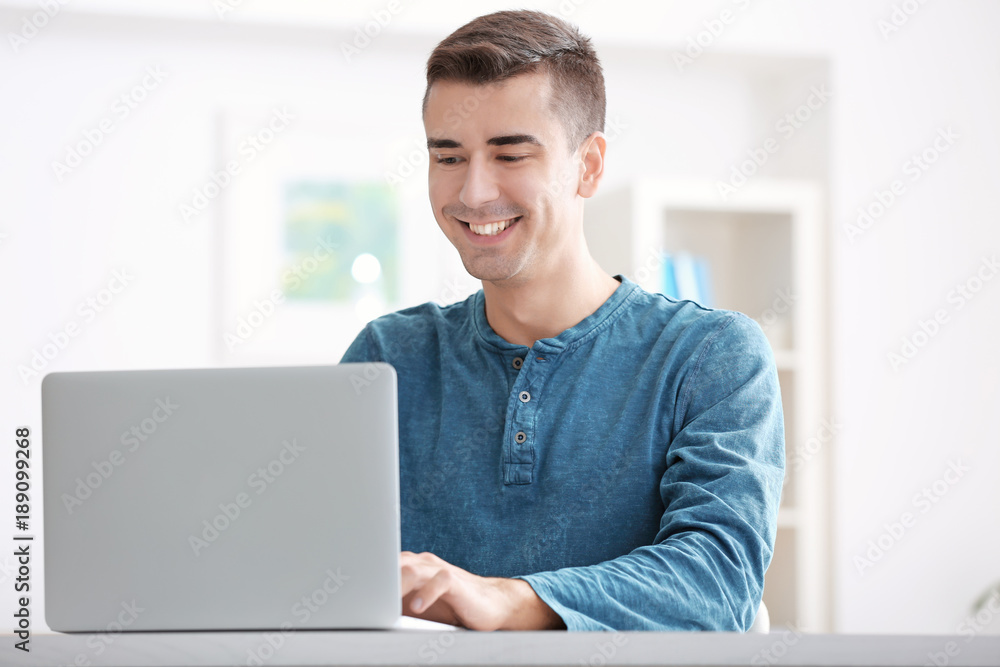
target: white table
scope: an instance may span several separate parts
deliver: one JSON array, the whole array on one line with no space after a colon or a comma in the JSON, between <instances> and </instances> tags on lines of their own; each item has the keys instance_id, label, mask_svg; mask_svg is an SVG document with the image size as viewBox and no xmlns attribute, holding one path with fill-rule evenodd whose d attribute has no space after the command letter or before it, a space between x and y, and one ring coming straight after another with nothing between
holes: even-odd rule
<instances>
[{"instance_id":1,"label":"white table","mask_svg":"<svg viewBox=\"0 0 1000 667\"><path fill-rule=\"evenodd\" d=\"M421 631L363 632L298 631L283 635L254 632L130 633L107 635L77 634L32 635L30 654L14 649L14 635L0 635L0 665L77 665L147 667L249 665L297 666L314 665L397 665L408 667L423 665L595 665L813 665L820 666L903 665L1000 666L1000 636L848 635L801 635L778 631L769 634L632 632L626 633L509 632L490 633Z\"/></svg>"}]
</instances>

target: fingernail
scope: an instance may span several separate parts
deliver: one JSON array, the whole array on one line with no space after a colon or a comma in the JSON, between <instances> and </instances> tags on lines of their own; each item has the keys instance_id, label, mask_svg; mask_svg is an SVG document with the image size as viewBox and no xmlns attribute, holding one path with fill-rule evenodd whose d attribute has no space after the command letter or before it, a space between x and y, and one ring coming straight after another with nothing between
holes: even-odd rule
<instances>
[{"instance_id":1,"label":"fingernail","mask_svg":"<svg viewBox=\"0 0 1000 667\"><path fill-rule=\"evenodd\" d=\"M423 600L420 598L415 598L412 604L412 609L417 612L421 611L423 604Z\"/></svg>"}]
</instances>

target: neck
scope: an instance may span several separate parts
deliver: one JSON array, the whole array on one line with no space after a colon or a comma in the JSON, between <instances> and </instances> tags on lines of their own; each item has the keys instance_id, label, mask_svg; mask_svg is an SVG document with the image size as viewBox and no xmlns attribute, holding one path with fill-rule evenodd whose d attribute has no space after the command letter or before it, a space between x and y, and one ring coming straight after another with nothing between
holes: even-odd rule
<instances>
[{"instance_id":1,"label":"neck","mask_svg":"<svg viewBox=\"0 0 1000 667\"><path fill-rule=\"evenodd\" d=\"M586 251L575 262L565 263L516 284L505 284L483 281L487 320L494 331L501 337L511 343L531 347L536 340L556 336L591 315L611 296L620 283L601 268Z\"/></svg>"}]
</instances>

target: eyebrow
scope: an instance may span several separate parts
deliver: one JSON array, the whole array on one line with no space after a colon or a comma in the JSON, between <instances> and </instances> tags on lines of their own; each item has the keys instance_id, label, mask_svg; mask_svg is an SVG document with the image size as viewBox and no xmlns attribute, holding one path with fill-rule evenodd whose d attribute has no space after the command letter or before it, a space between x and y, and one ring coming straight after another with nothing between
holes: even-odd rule
<instances>
[{"instance_id":1,"label":"eyebrow","mask_svg":"<svg viewBox=\"0 0 1000 667\"><path fill-rule=\"evenodd\" d=\"M489 138L486 143L491 146L500 146L521 144L525 143L540 147L545 147L534 135L524 134L517 135L506 135ZM458 142L451 139L440 139L430 138L427 142L428 149L441 148L460 148L463 146Z\"/></svg>"}]
</instances>

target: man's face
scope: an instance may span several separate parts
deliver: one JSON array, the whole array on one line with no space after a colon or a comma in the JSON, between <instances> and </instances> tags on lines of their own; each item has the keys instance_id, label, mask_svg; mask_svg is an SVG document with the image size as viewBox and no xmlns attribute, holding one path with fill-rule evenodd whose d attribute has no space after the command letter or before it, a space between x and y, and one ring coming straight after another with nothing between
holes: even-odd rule
<instances>
[{"instance_id":1,"label":"man's face","mask_svg":"<svg viewBox=\"0 0 1000 667\"><path fill-rule=\"evenodd\" d=\"M429 194L434 215L443 232L457 249L468 272L478 279L500 283L518 284L557 269L562 258L578 249L582 228L582 200L577 196L578 182L585 168L579 151L570 152L564 128L551 109L549 79L546 73L531 73L486 86L446 81L437 82L430 89L424 121L430 151Z\"/></svg>"}]
</instances>

